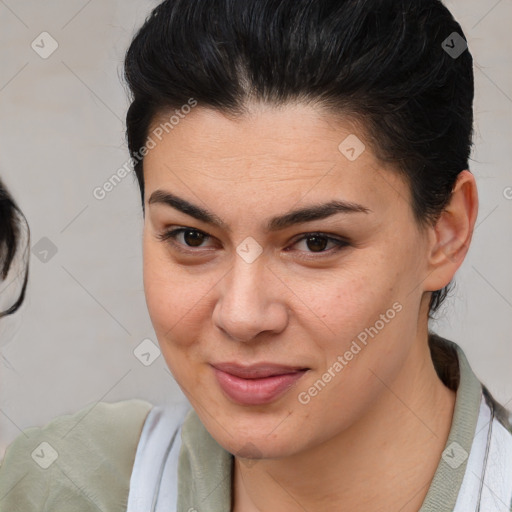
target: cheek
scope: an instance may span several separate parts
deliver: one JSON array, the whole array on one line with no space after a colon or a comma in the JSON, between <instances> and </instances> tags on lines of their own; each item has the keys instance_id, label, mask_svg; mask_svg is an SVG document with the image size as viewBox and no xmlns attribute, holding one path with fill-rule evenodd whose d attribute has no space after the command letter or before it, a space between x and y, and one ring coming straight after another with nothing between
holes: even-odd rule
<instances>
[{"instance_id":1,"label":"cheek","mask_svg":"<svg viewBox=\"0 0 512 512\"><path fill-rule=\"evenodd\" d=\"M371 378L368 368L378 369L387 375L397 370L396 360L405 357L409 349L409 344L403 341L414 339L417 322L417 307L414 296L410 295L411 269L407 269L404 261L398 257L394 258L389 247L347 263L346 267L328 282L323 283L325 295L315 294L310 302L328 328L323 329L327 336L311 333L312 338L325 356L325 364L327 368L335 362L338 356L347 353L350 362L339 381L348 379L352 382L362 382Z\"/></svg>"},{"instance_id":2,"label":"cheek","mask_svg":"<svg viewBox=\"0 0 512 512\"><path fill-rule=\"evenodd\" d=\"M147 241L147 237L145 234L144 246L143 267L144 289L148 311L154 327L157 332L172 325L173 299L173 295L170 291L172 285L168 276L166 275L164 262L153 244Z\"/></svg>"},{"instance_id":3,"label":"cheek","mask_svg":"<svg viewBox=\"0 0 512 512\"><path fill-rule=\"evenodd\" d=\"M321 297L323 316L327 315L326 320L336 329L347 334L355 334L370 323L375 321L375 317L387 310L397 298L399 285L397 273L387 268L386 259L382 254L374 253L366 255L362 255L350 262L325 284L325 290L330 291Z\"/></svg>"},{"instance_id":4,"label":"cheek","mask_svg":"<svg viewBox=\"0 0 512 512\"><path fill-rule=\"evenodd\" d=\"M172 264L164 248L160 247L160 242L144 241L144 263L143 270L146 301L151 321L159 343L160 349L168 367L176 381L189 400L194 399L188 394L188 390L204 386L200 372L190 370L196 359L201 355L197 353L199 346L198 341L202 338L199 328L202 323L197 316L201 315L200 287L191 285L192 278L177 266Z\"/></svg>"},{"instance_id":5,"label":"cheek","mask_svg":"<svg viewBox=\"0 0 512 512\"><path fill-rule=\"evenodd\" d=\"M207 287L202 285L200 280L172 262L167 253L163 243L150 241L145 236L144 247L144 263L143 268L145 296L149 314L156 333L163 350L170 345L189 345L192 339L196 338L196 331L199 325L198 318L203 310L201 298L207 293Z\"/></svg>"}]
</instances>

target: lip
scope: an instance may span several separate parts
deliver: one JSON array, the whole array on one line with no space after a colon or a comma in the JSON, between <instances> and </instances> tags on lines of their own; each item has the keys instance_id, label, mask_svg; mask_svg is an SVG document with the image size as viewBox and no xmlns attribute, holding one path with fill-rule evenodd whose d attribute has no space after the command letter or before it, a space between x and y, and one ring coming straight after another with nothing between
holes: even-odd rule
<instances>
[{"instance_id":1,"label":"lip","mask_svg":"<svg viewBox=\"0 0 512 512\"><path fill-rule=\"evenodd\" d=\"M244 366L234 363L220 363L212 365L216 378L223 392L232 400L243 405L261 405L269 403L277 399L295 384L309 369L301 367L293 367L268 363L262 363L248 366Z\"/></svg>"}]
</instances>

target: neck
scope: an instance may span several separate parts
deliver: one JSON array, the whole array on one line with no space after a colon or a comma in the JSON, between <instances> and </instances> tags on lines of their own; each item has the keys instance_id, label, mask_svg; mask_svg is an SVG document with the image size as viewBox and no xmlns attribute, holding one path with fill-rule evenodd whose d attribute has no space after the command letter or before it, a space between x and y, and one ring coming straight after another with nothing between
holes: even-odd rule
<instances>
[{"instance_id":1,"label":"neck","mask_svg":"<svg viewBox=\"0 0 512 512\"><path fill-rule=\"evenodd\" d=\"M420 509L442 455L451 425L456 394L446 387L439 378L432 363L425 330L423 338L415 343L402 371L392 383L382 383L386 388L370 411L348 429L324 443L308 450L283 459L263 459L252 465L245 465L235 458L233 479L234 501L233 512L246 512L276 510L291 512L310 510L399 510L403 512L416 512Z\"/></svg>"}]
</instances>

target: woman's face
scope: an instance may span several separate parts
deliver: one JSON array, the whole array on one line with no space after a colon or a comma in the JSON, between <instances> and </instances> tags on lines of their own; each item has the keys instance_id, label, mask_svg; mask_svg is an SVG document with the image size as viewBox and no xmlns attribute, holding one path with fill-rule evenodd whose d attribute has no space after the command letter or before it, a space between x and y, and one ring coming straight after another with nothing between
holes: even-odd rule
<instances>
[{"instance_id":1,"label":"woman's face","mask_svg":"<svg viewBox=\"0 0 512 512\"><path fill-rule=\"evenodd\" d=\"M381 382L392 382L404 368L426 316L428 297L426 290L428 237L419 230L412 213L409 187L397 173L378 162L362 134L349 124L327 117L312 107L296 105L280 109L257 106L250 115L232 120L215 111L198 106L170 129L157 131L145 160L144 283L149 312L167 365L209 432L227 450L242 457L271 458L295 454L326 441L361 419L386 390ZM314 207L321 213L291 215L295 211ZM336 201L339 206L323 209L319 206ZM196 216L196 212L208 212L209 218ZM170 237L171 231L186 228Z\"/></svg>"}]
</instances>

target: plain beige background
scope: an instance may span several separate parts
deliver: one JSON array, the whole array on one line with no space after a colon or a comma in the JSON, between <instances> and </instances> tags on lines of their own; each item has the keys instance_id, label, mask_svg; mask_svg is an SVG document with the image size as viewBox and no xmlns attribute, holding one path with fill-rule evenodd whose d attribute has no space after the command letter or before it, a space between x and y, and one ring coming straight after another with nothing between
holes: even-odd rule
<instances>
[{"instance_id":1,"label":"plain beige background","mask_svg":"<svg viewBox=\"0 0 512 512\"><path fill-rule=\"evenodd\" d=\"M126 163L128 155L124 139L124 118L129 101L120 79L123 55L134 32L157 2L144 0L70 0L66 1L0 0L0 173L27 216L31 229L30 282L26 304L18 315L0 323L0 458L6 447L25 427L44 424L57 415L72 413L87 404L101 400L110 402L136 397L160 404L185 399L160 356L148 367L135 357L134 350L146 338L156 341L146 309L142 285L141 252L141 213L138 191L132 175L125 178L101 201L92 193ZM510 23L512 8L511 0L453 0L446 3L464 29L476 64L475 145L471 169L477 177L481 204L473 245L456 281L456 288L434 330L462 345L477 375L503 404L512 407L512 273L510 266L512 259L512 75ZM55 53L43 59L30 45L47 31L56 43L45 36L45 52L58 43Z\"/></svg>"}]
</instances>

